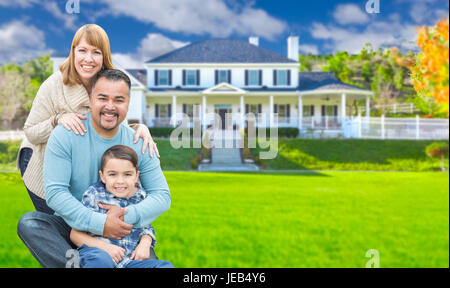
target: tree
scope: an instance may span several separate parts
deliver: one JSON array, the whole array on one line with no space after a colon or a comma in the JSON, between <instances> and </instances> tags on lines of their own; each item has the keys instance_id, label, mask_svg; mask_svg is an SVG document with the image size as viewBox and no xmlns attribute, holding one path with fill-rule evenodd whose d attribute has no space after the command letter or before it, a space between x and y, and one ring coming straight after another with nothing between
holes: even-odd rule
<instances>
[{"instance_id":1,"label":"tree","mask_svg":"<svg viewBox=\"0 0 450 288\"><path fill-rule=\"evenodd\" d=\"M431 144L426 147L426 154L431 158L440 158L441 160L441 169L444 173L445 169L445 166L444 161L445 157L449 158L449 148L448 143L442 142L436 142Z\"/></svg>"},{"instance_id":2,"label":"tree","mask_svg":"<svg viewBox=\"0 0 450 288\"><path fill-rule=\"evenodd\" d=\"M419 29L417 43L421 51L417 56L415 65L411 68L414 87L419 95L425 97L434 97L436 101L442 105L442 110L449 114L449 19L439 21L432 29L426 26Z\"/></svg>"}]
</instances>

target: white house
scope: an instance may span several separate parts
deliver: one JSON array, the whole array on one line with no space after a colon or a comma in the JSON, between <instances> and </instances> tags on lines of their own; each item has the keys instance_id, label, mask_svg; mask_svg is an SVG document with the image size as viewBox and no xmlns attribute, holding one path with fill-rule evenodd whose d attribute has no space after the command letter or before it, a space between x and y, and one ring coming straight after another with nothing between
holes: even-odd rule
<instances>
[{"instance_id":1,"label":"white house","mask_svg":"<svg viewBox=\"0 0 450 288\"><path fill-rule=\"evenodd\" d=\"M249 41L221 39L196 42L146 62L146 70L128 70L127 72L144 83L136 84L132 102L133 109L128 114L129 121L144 122L150 127L163 126L176 126L180 121L178 114L183 113L200 119L203 127L210 125L221 125L225 128L225 113L232 113L232 124L243 128L246 124L245 115L250 112L257 114L262 113L258 119L258 125L271 126L278 119L278 127L298 127L302 132L310 127L319 128L327 132L343 132L343 125L347 112L347 102L356 99L366 99L367 116L370 112L370 100L371 92L338 81L332 73L315 72L299 73L298 51L299 43L298 37L289 37L287 57L259 47L257 37L251 37ZM221 124L214 120L212 113L220 114ZM278 118L274 118L276 112Z\"/></svg>"},{"instance_id":2,"label":"white house","mask_svg":"<svg viewBox=\"0 0 450 288\"><path fill-rule=\"evenodd\" d=\"M146 62L144 70L126 70L113 60L114 65L128 74L132 82L131 101L127 118L129 122L144 123L151 127L166 126L175 126L180 123L179 114L183 113L200 120L204 128L210 125L225 127L225 114L231 112L233 126L244 127L246 123L245 115L250 112L257 115L257 125L269 127L275 125L279 127L298 127L301 132L311 127L326 132L343 133L345 119L348 115L346 107L351 100L366 99L366 114L370 115L370 98L373 92L340 82L332 73L316 72L300 73L298 58L299 38L293 35L287 39L288 48L287 57L260 47L258 37L250 37L248 42L241 40L215 39L196 42ZM65 58L60 53L52 56L55 70ZM220 116L221 123L214 119L213 112Z\"/></svg>"}]
</instances>

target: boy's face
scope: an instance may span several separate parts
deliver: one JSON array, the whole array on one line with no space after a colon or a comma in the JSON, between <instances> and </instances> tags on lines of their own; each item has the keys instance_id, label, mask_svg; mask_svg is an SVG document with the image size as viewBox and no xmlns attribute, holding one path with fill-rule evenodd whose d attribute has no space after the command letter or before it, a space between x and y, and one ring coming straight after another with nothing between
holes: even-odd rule
<instances>
[{"instance_id":1,"label":"boy's face","mask_svg":"<svg viewBox=\"0 0 450 288\"><path fill-rule=\"evenodd\" d=\"M103 171L99 171L100 176L102 181L105 185L107 190L114 195L119 198L130 198L137 190L135 185L138 180L139 173L130 161L121 159L108 159L105 165Z\"/></svg>"}]
</instances>

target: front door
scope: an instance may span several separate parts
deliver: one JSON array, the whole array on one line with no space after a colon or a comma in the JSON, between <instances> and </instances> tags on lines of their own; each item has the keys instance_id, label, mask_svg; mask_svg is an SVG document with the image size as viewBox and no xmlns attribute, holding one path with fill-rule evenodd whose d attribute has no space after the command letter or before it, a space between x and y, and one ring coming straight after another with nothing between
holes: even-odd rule
<instances>
[{"instance_id":1,"label":"front door","mask_svg":"<svg viewBox=\"0 0 450 288\"><path fill-rule=\"evenodd\" d=\"M226 122L224 121L226 121L225 114L228 113L228 109L218 109L218 113L221 119L221 125L222 130L225 130L225 126Z\"/></svg>"}]
</instances>

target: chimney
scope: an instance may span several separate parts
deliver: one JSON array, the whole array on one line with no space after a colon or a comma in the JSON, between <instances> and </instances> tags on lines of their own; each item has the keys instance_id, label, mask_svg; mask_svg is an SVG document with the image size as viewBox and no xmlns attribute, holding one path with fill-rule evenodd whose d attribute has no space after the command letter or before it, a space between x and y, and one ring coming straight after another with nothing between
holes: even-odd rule
<instances>
[{"instance_id":1,"label":"chimney","mask_svg":"<svg viewBox=\"0 0 450 288\"><path fill-rule=\"evenodd\" d=\"M287 53L288 58L297 62L299 61L299 37L297 36L291 36L287 38L288 50L288 55Z\"/></svg>"},{"instance_id":2,"label":"chimney","mask_svg":"<svg viewBox=\"0 0 450 288\"><path fill-rule=\"evenodd\" d=\"M249 43L255 45L255 46L259 46L259 37L249 37Z\"/></svg>"}]
</instances>

